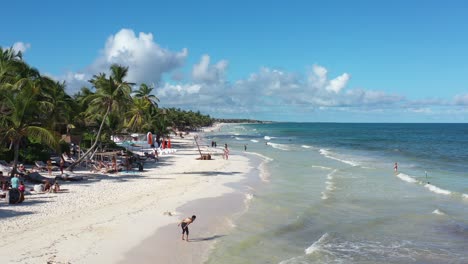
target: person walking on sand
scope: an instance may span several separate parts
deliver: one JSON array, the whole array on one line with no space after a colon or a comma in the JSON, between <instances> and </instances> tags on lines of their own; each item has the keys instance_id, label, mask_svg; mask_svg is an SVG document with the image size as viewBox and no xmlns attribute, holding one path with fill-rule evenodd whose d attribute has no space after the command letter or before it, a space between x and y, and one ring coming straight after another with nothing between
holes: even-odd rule
<instances>
[{"instance_id":1,"label":"person walking on sand","mask_svg":"<svg viewBox=\"0 0 468 264\"><path fill-rule=\"evenodd\" d=\"M399 173L398 172L398 164L399 163L395 162L394 167L395 174Z\"/></svg>"},{"instance_id":2,"label":"person walking on sand","mask_svg":"<svg viewBox=\"0 0 468 264\"><path fill-rule=\"evenodd\" d=\"M184 234L186 234L186 241L189 242L189 232L188 225L194 222L196 218L196 216L194 215L190 218L186 218L179 223L178 226L181 226L182 230L182 240L184 240Z\"/></svg>"}]
</instances>

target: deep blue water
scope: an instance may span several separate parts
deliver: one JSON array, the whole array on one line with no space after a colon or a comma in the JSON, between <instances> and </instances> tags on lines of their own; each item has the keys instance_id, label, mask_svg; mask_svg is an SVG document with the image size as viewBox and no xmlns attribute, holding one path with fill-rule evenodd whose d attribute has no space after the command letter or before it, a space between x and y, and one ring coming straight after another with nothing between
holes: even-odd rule
<instances>
[{"instance_id":1,"label":"deep blue water","mask_svg":"<svg viewBox=\"0 0 468 264\"><path fill-rule=\"evenodd\" d=\"M377 157L399 161L410 160L417 163L419 167L424 168L429 171L434 169L460 173L462 177L468 175L468 124L366 124L318 123L274 123L261 125L247 125L262 134L277 138L276 142L290 144L303 144L310 145L320 148L331 148L346 151L360 151Z\"/></svg>"}]
</instances>

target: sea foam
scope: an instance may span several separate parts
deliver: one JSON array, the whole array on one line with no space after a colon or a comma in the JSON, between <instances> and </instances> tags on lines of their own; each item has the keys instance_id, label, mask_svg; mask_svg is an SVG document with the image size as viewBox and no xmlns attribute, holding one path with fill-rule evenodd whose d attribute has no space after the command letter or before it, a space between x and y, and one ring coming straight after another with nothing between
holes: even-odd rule
<instances>
[{"instance_id":1,"label":"sea foam","mask_svg":"<svg viewBox=\"0 0 468 264\"><path fill-rule=\"evenodd\" d=\"M252 139L249 141L256 143L260 142L259 141L254 139Z\"/></svg>"},{"instance_id":2,"label":"sea foam","mask_svg":"<svg viewBox=\"0 0 468 264\"><path fill-rule=\"evenodd\" d=\"M289 146L284 144L274 143L268 142L268 145L272 146L274 148L286 151L290 150L290 147Z\"/></svg>"},{"instance_id":3,"label":"sea foam","mask_svg":"<svg viewBox=\"0 0 468 264\"><path fill-rule=\"evenodd\" d=\"M329 198L329 194L336 189L333 179L333 173L334 175L337 171L337 169L335 169L327 175L327 181L325 182L326 188L325 186L325 191L321 192L322 196L321 197L322 200L325 200Z\"/></svg>"},{"instance_id":4,"label":"sea foam","mask_svg":"<svg viewBox=\"0 0 468 264\"><path fill-rule=\"evenodd\" d=\"M320 149L319 152L322 155L330 159L336 160L349 165L353 166L357 166L360 164L353 161L346 160L337 158L337 157L332 156L332 153L328 150L324 149Z\"/></svg>"},{"instance_id":5,"label":"sea foam","mask_svg":"<svg viewBox=\"0 0 468 264\"><path fill-rule=\"evenodd\" d=\"M396 173L396 176L404 181L411 183L418 183L418 181L417 180L413 178L408 175L402 173L398 173L397 175Z\"/></svg>"},{"instance_id":6,"label":"sea foam","mask_svg":"<svg viewBox=\"0 0 468 264\"><path fill-rule=\"evenodd\" d=\"M305 248L305 253L308 255L314 253L316 251L321 249L321 246L329 236L328 233L324 233L319 239L306 249Z\"/></svg>"},{"instance_id":7,"label":"sea foam","mask_svg":"<svg viewBox=\"0 0 468 264\"><path fill-rule=\"evenodd\" d=\"M323 166L315 165L311 165L312 168L317 168L325 170L332 170L332 168Z\"/></svg>"},{"instance_id":8,"label":"sea foam","mask_svg":"<svg viewBox=\"0 0 468 264\"><path fill-rule=\"evenodd\" d=\"M446 215L446 214L438 209L437 209L432 212L433 214L442 215Z\"/></svg>"},{"instance_id":9,"label":"sea foam","mask_svg":"<svg viewBox=\"0 0 468 264\"><path fill-rule=\"evenodd\" d=\"M453 192L443 189L442 189L438 187L431 184L425 184L424 187L435 193L447 195L451 195L452 193Z\"/></svg>"}]
</instances>

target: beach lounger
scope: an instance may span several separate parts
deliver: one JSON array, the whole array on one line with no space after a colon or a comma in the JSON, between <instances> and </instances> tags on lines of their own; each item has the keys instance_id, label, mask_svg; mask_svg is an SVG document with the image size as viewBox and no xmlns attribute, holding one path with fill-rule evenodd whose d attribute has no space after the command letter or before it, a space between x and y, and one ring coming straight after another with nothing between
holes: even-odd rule
<instances>
[{"instance_id":1,"label":"beach lounger","mask_svg":"<svg viewBox=\"0 0 468 264\"><path fill-rule=\"evenodd\" d=\"M42 171L46 171L48 170L47 165L47 164L42 161L36 161L35 164L38 169ZM52 171L58 171L60 167L52 165Z\"/></svg>"},{"instance_id":2,"label":"beach lounger","mask_svg":"<svg viewBox=\"0 0 468 264\"><path fill-rule=\"evenodd\" d=\"M45 171L47 170L47 164L43 163L45 162L39 161L35 161L35 164L38 170Z\"/></svg>"}]
</instances>

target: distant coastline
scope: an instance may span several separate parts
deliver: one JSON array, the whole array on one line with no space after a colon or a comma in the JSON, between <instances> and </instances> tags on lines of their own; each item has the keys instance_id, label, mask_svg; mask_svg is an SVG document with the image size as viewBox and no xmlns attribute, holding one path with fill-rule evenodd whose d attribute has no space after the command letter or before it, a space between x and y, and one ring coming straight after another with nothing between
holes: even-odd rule
<instances>
[{"instance_id":1,"label":"distant coastline","mask_svg":"<svg viewBox=\"0 0 468 264\"><path fill-rule=\"evenodd\" d=\"M261 124L276 123L272 121L267 121L248 119L230 119L214 118L214 121L220 123L250 123Z\"/></svg>"}]
</instances>

